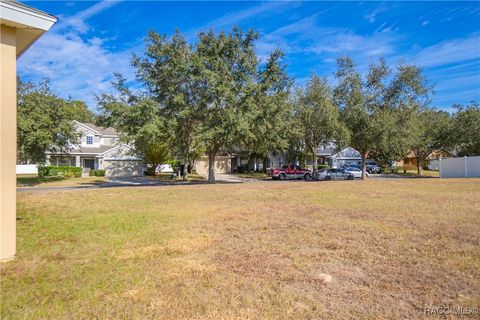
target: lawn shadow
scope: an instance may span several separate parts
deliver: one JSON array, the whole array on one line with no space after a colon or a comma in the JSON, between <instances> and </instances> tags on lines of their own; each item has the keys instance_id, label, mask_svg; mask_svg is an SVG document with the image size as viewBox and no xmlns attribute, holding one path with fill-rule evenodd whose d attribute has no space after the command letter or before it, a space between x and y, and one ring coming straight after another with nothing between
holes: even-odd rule
<instances>
[{"instance_id":1,"label":"lawn shadow","mask_svg":"<svg viewBox=\"0 0 480 320\"><path fill-rule=\"evenodd\" d=\"M28 176L17 176L17 187L22 187L35 186L43 183L61 181L67 179L64 177L40 177L36 175L30 175Z\"/></svg>"}]
</instances>

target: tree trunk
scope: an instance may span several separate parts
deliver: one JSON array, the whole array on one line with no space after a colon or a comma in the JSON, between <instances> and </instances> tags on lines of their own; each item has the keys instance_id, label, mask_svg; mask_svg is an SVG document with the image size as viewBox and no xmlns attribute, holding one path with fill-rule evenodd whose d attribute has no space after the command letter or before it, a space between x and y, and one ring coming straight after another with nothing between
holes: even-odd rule
<instances>
[{"instance_id":1,"label":"tree trunk","mask_svg":"<svg viewBox=\"0 0 480 320\"><path fill-rule=\"evenodd\" d=\"M208 156L208 163L209 161L208 170L208 183L215 183L215 158L217 151L215 147L214 149L210 150Z\"/></svg>"},{"instance_id":2,"label":"tree trunk","mask_svg":"<svg viewBox=\"0 0 480 320\"><path fill-rule=\"evenodd\" d=\"M417 158L417 174L418 176L422 176L422 159L418 157Z\"/></svg>"},{"instance_id":3,"label":"tree trunk","mask_svg":"<svg viewBox=\"0 0 480 320\"><path fill-rule=\"evenodd\" d=\"M262 168L264 173L267 173L268 161L268 157L264 157L263 160L263 168Z\"/></svg>"},{"instance_id":4,"label":"tree trunk","mask_svg":"<svg viewBox=\"0 0 480 320\"><path fill-rule=\"evenodd\" d=\"M147 175L151 176L155 176L156 174L156 169L158 165L159 164L152 164L150 168L147 168Z\"/></svg>"},{"instance_id":5,"label":"tree trunk","mask_svg":"<svg viewBox=\"0 0 480 320\"><path fill-rule=\"evenodd\" d=\"M361 179L364 180L366 179L366 159L367 153L362 153L361 157L361 161L362 173Z\"/></svg>"},{"instance_id":6,"label":"tree trunk","mask_svg":"<svg viewBox=\"0 0 480 320\"><path fill-rule=\"evenodd\" d=\"M183 171L183 175L182 177L184 181L186 181L188 176L188 168L187 170L188 165L185 164L184 167Z\"/></svg>"},{"instance_id":7,"label":"tree trunk","mask_svg":"<svg viewBox=\"0 0 480 320\"><path fill-rule=\"evenodd\" d=\"M318 163L318 159L315 153L313 153L313 164L312 173L316 172L317 171Z\"/></svg>"}]
</instances>

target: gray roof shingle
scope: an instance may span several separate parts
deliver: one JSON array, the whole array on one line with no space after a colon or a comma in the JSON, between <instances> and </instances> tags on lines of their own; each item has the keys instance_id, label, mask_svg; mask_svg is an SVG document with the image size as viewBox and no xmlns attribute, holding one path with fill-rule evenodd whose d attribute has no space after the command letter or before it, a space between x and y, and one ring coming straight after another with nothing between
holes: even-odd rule
<instances>
[{"instance_id":1,"label":"gray roof shingle","mask_svg":"<svg viewBox=\"0 0 480 320\"><path fill-rule=\"evenodd\" d=\"M81 124L101 133L103 135L117 135L119 134L117 130L115 128L111 127L101 127L91 123L81 123Z\"/></svg>"}]
</instances>

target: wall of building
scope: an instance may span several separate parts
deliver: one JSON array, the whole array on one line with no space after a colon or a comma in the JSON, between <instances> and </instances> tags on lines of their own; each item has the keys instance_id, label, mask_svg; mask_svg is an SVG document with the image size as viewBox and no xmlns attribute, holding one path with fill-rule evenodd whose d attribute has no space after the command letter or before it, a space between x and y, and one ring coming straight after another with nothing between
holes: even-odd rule
<instances>
[{"instance_id":1,"label":"wall of building","mask_svg":"<svg viewBox=\"0 0 480 320\"><path fill-rule=\"evenodd\" d=\"M231 157L218 156L216 157L215 158L215 173L231 173ZM201 175L207 175L208 173L208 159L207 157L203 157L199 160L195 161L195 166L194 168L197 173Z\"/></svg>"},{"instance_id":2,"label":"wall of building","mask_svg":"<svg viewBox=\"0 0 480 320\"><path fill-rule=\"evenodd\" d=\"M7 260L13 258L15 254L16 220L16 33L15 29L0 24L0 58L1 62L0 83L0 149L1 147L0 156L0 260Z\"/></svg>"},{"instance_id":3,"label":"wall of building","mask_svg":"<svg viewBox=\"0 0 480 320\"><path fill-rule=\"evenodd\" d=\"M139 160L122 160L108 159L103 161L103 167L105 171L105 176L110 177L117 177L138 176L143 176L143 169L144 165L143 161Z\"/></svg>"},{"instance_id":4,"label":"wall of building","mask_svg":"<svg viewBox=\"0 0 480 320\"><path fill-rule=\"evenodd\" d=\"M106 137L102 137L100 141L100 143L101 145L112 146L116 145L118 138Z\"/></svg>"}]
</instances>

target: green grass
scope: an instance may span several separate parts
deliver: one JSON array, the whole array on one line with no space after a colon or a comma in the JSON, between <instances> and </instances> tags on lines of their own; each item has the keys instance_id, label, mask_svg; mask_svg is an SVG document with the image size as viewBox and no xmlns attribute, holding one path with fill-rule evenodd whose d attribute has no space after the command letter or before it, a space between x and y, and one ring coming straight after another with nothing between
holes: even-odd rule
<instances>
[{"instance_id":1,"label":"green grass","mask_svg":"<svg viewBox=\"0 0 480 320\"><path fill-rule=\"evenodd\" d=\"M399 179L385 180L327 182L256 182L241 184L201 185L23 192L17 194L17 258L1 266L1 319L186 319L275 319L424 318L424 306L480 306L480 205L480 179Z\"/></svg>"},{"instance_id":2,"label":"green grass","mask_svg":"<svg viewBox=\"0 0 480 320\"><path fill-rule=\"evenodd\" d=\"M150 179L159 180L165 182L170 182L172 183L181 182L185 181L183 178L176 176L178 177L172 177L173 173L159 173L154 176L146 176ZM187 177L186 181L194 181L201 181L205 180L203 177L195 173L191 173L193 174L188 174Z\"/></svg>"},{"instance_id":3,"label":"green grass","mask_svg":"<svg viewBox=\"0 0 480 320\"><path fill-rule=\"evenodd\" d=\"M250 172L248 173L233 173L230 175L236 176L241 178L250 179L263 180L267 179L271 179L272 178L265 173L261 172Z\"/></svg>"},{"instance_id":4,"label":"green grass","mask_svg":"<svg viewBox=\"0 0 480 320\"><path fill-rule=\"evenodd\" d=\"M41 187L64 186L71 186L92 185L104 182L106 180L105 177L94 177L96 176L88 177L69 178L61 177L40 177L36 175L17 175L17 187Z\"/></svg>"}]
</instances>

